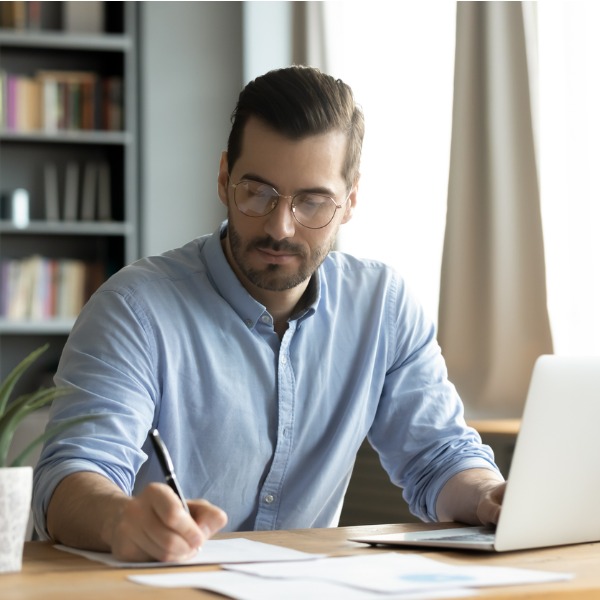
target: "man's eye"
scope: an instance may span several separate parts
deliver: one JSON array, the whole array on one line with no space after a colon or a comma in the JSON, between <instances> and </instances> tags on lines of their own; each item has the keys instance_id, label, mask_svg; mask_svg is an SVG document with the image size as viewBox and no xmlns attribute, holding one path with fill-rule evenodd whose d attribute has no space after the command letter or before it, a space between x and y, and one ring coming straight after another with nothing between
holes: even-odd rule
<instances>
[{"instance_id":1,"label":"man's eye","mask_svg":"<svg viewBox=\"0 0 600 600\"><path fill-rule=\"evenodd\" d=\"M316 210L329 203L329 199L323 196L313 195L302 196L302 197L298 199L297 204L300 204L306 208Z\"/></svg>"},{"instance_id":2,"label":"man's eye","mask_svg":"<svg viewBox=\"0 0 600 600\"><path fill-rule=\"evenodd\" d=\"M272 189L267 186L262 185L258 186L248 186L247 189L248 194L252 197L266 199L272 198L274 194Z\"/></svg>"}]
</instances>

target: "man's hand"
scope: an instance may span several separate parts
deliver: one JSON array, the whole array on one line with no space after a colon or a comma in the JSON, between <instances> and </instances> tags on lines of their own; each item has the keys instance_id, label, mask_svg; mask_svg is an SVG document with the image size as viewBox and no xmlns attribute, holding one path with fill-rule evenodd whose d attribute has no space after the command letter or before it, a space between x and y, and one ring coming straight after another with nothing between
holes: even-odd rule
<instances>
[{"instance_id":1,"label":"man's hand","mask_svg":"<svg viewBox=\"0 0 600 600\"><path fill-rule=\"evenodd\" d=\"M477 521L483 525L497 525L499 518L503 499L506 486L506 482L489 481L481 483L480 492L480 499L477 506L476 515Z\"/></svg>"},{"instance_id":2,"label":"man's hand","mask_svg":"<svg viewBox=\"0 0 600 600\"><path fill-rule=\"evenodd\" d=\"M506 484L504 480L493 471L482 469L470 469L459 473L450 479L442 489L438 497L436 508L439 521L456 521L474 525L493 525L497 524L499 517Z\"/></svg>"},{"instance_id":3,"label":"man's hand","mask_svg":"<svg viewBox=\"0 0 600 600\"><path fill-rule=\"evenodd\" d=\"M168 486L158 483L147 486L139 496L129 499L124 504L113 524L112 530L109 534L109 541L113 554L122 561L142 561L152 559L163 561L173 561L184 560L194 555L201 545L227 523L227 516L221 509L204 500L188 501L190 515L185 511L180 500Z\"/></svg>"},{"instance_id":4,"label":"man's hand","mask_svg":"<svg viewBox=\"0 0 600 600\"><path fill-rule=\"evenodd\" d=\"M188 500L189 515L184 509L179 498L166 484L156 483L148 485L138 497L128 497L116 486L104 477L95 473L81 472L66 477L57 487L51 499L47 514L48 531L55 541L75 547L94 550L111 551L120 560L131 562L155 560L164 561L179 561L191 557L203 543L226 524L227 516L221 509L204 500Z\"/></svg>"}]
</instances>

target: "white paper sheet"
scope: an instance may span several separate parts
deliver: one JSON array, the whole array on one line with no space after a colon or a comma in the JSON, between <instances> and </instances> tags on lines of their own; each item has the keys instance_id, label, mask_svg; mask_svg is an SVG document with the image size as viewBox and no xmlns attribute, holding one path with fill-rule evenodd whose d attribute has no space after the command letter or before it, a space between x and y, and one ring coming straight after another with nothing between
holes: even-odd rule
<instances>
[{"instance_id":1,"label":"white paper sheet","mask_svg":"<svg viewBox=\"0 0 600 600\"><path fill-rule=\"evenodd\" d=\"M111 553L87 551L61 545L55 545L57 549L79 555L91 560L100 562L113 567L136 568L169 566L218 564L258 562L301 561L322 558L324 554L310 554L279 546L254 541L243 538L234 538L222 540L208 540L194 557L182 562L125 562L117 560Z\"/></svg>"},{"instance_id":2,"label":"white paper sheet","mask_svg":"<svg viewBox=\"0 0 600 600\"><path fill-rule=\"evenodd\" d=\"M160 587L190 587L214 591L238 600L262 600L266 597L283 598L287 600L300 600L325 597L335 600L387 600L398 599L409 600L473 596L478 587L517 585L563 581L572 578L571 574L515 568L460 565L451 565L416 554L379 553L372 555L361 555L318 559L313 561L226 565L222 571L139 575L129 576L130 580L142 584Z\"/></svg>"},{"instance_id":3,"label":"white paper sheet","mask_svg":"<svg viewBox=\"0 0 600 600\"><path fill-rule=\"evenodd\" d=\"M452 565L416 554L403 554L390 552L371 555L361 555L320 559L309 563L291 562L283 564L225 565L224 569L264 577L291 580L320 580L382 593L399 592L413 592L425 590L448 589L459 587L478 587L516 585L561 581L571 579L573 574L540 571L516 568L462 565Z\"/></svg>"},{"instance_id":4,"label":"white paper sheet","mask_svg":"<svg viewBox=\"0 0 600 600\"><path fill-rule=\"evenodd\" d=\"M309 598L327 598L331 600L433 600L444 598L462 598L476 596L476 591L462 588L403 594L383 594L324 581L275 579L259 577L228 571L214 571L212 572L190 572L128 576L130 580L140 584L163 588L173 588L180 587L201 589L221 594L239 600L265 600L265 598L284 598L288 600L305 600Z\"/></svg>"}]
</instances>

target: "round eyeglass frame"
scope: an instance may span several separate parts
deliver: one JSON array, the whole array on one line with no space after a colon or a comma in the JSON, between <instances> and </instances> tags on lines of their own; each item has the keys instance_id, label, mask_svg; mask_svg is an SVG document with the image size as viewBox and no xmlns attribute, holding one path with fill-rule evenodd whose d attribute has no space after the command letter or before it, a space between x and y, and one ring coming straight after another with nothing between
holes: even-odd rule
<instances>
[{"instance_id":1,"label":"round eyeglass frame","mask_svg":"<svg viewBox=\"0 0 600 600\"><path fill-rule=\"evenodd\" d=\"M266 216L272 212L278 205L281 198L287 198L291 199L290 209L292 213L294 220L303 227L314 230L322 229L328 226L333 220L337 211L344 207L351 194L351 191L340 205L332 197L325 194L314 194L331 200L335 208L328 222L323 225L315 227L310 226L303 223L299 220L295 213L295 201L296 197L304 194L304 192L292 195L288 195L280 194L277 189L268 184L255 180L246 178L239 181L235 184L228 180L228 185L233 188L233 198L237 209L244 215L251 218L258 218ZM263 214L259 215L251 215L241 210L236 200L236 188L243 183L256 183L267 186L275 192L277 199L269 210Z\"/></svg>"}]
</instances>

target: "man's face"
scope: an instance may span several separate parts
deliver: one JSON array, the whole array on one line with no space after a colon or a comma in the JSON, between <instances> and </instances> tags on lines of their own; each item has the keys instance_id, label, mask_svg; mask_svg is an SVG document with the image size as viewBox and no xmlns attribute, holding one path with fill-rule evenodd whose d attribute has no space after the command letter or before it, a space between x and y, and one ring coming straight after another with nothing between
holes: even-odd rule
<instances>
[{"instance_id":1,"label":"man's face","mask_svg":"<svg viewBox=\"0 0 600 600\"><path fill-rule=\"evenodd\" d=\"M219 196L228 209L228 256L234 270L244 285L270 291L284 291L306 283L333 247L340 224L351 218L356 198L356 187L353 188L347 201L348 194L342 172L346 151L347 137L338 131L299 140L291 140L282 136L256 119L250 119L245 128L240 156L229 174L226 153L222 156L219 177ZM338 205L344 203L343 207L337 210L332 221L322 229L309 229L298 223L292 214L290 198L281 198L273 211L264 216L252 217L242 214L237 208L233 199L234 189L230 186L245 178L268 184L281 194L290 196L308 191L324 194L333 198Z\"/></svg>"}]
</instances>

